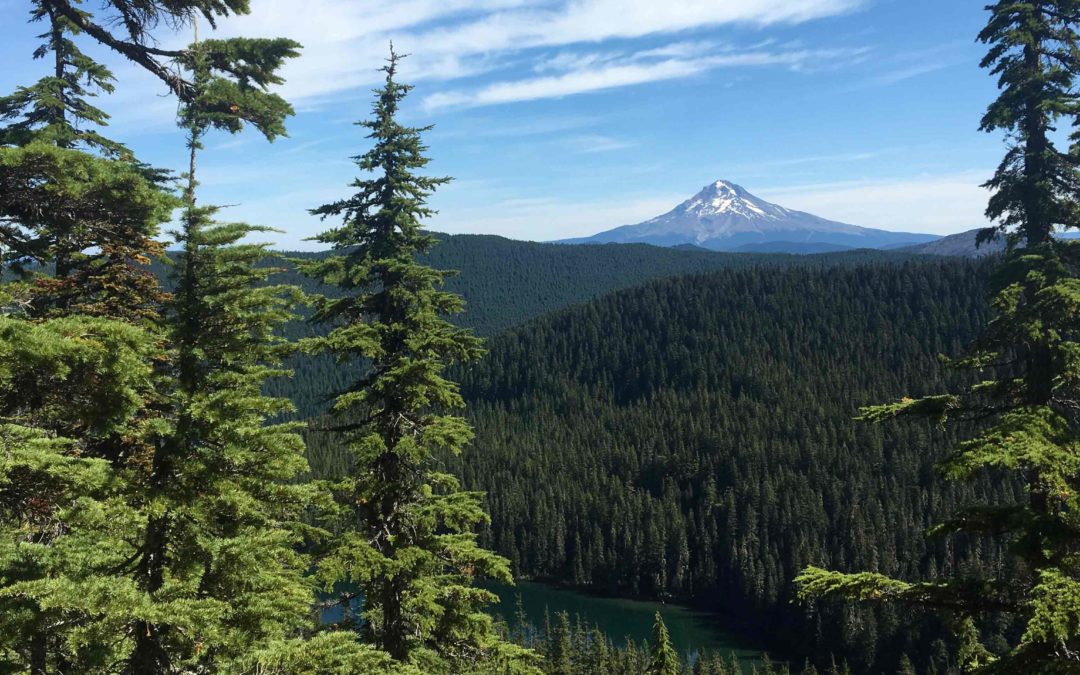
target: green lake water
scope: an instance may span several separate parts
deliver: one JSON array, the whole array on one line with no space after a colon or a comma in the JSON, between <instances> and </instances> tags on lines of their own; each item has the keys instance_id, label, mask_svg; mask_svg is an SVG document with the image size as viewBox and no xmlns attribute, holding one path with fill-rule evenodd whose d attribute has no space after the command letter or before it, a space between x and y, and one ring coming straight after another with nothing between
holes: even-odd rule
<instances>
[{"instance_id":1,"label":"green lake water","mask_svg":"<svg viewBox=\"0 0 1080 675\"><path fill-rule=\"evenodd\" d=\"M543 584L523 581L514 586L494 585L486 586L501 599L490 611L514 627L518 597L528 621L538 627L543 627L545 613L552 615L566 611L574 623L579 616L583 625L590 627L597 626L619 647L629 638L638 643L650 639L655 613L660 612L667 627L674 647L682 656L691 658L702 650L722 654L726 659L732 655L737 657L745 672L749 673L752 665L760 663L761 652L750 647L725 629L722 617L672 604L588 595ZM322 611L323 622L340 622L343 614L339 607ZM360 612L360 599L353 602L353 612Z\"/></svg>"},{"instance_id":2,"label":"green lake water","mask_svg":"<svg viewBox=\"0 0 1080 675\"><path fill-rule=\"evenodd\" d=\"M500 601L492 610L513 627L518 596L529 622L537 626L543 626L545 612L552 615L565 611L570 615L572 623L578 615L586 626L597 626L618 645L623 644L628 637L638 643L651 637L654 614L659 611L669 631L674 647L684 656L696 654L702 649L726 655L735 654L748 672L752 664L760 662L761 652L747 647L745 643L726 631L720 617L672 604L593 596L532 582L518 582L515 587L493 586L488 588L499 595Z\"/></svg>"}]
</instances>

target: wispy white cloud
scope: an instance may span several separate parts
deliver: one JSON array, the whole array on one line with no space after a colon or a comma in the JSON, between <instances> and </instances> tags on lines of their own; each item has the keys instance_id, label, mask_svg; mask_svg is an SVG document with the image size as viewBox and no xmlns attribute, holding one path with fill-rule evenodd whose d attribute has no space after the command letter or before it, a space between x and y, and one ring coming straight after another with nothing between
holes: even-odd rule
<instances>
[{"instance_id":1,"label":"wispy white cloud","mask_svg":"<svg viewBox=\"0 0 1080 675\"><path fill-rule=\"evenodd\" d=\"M595 134L587 135L571 136L565 139L565 143L570 147L572 152L579 154L591 154L611 152L635 147L637 143L604 135Z\"/></svg>"},{"instance_id":2,"label":"wispy white cloud","mask_svg":"<svg viewBox=\"0 0 1080 675\"><path fill-rule=\"evenodd\" d=\"M892 230L913 231L949 234L985 225L987 221L984 214L989 194L981 185L993 171L988 169L888 180L851 181L770 188L757 190L762 197L791 208L806 211L826 218L858 225Z\"/></svg>"},{"instance_id":3,"label":"wispy white cloud","mask_svg":"<svg viewBox=\"0 0 1080 675\"><path fill-rule=\"evenodd\" d=\"M681 0L677 2L658 2L654 0L578 0L548 3L544 6L491 14L479 20L432 31L426 34L428 46L455 53L480 53L489 51L600 42L614 38L634 38L725 24L751 24L761 26L782 23L798 23L846 12L863 5L863 0L741 0L737 2L710 0Z\"/></svg>"},{"instance_id":4,"label":"wispy white cloud","mask_svg":"<svg viewBox=\"0 0 1080 675\"><path fill-rule=\"evenodd\" d=\"M621 225L639 222L669 210L686 197L674 194L645 196L617 195L601 200L523 199L508 199L478 208L446 208L430 223L433 229L454 233L475 233L498 234L513 238L547 241L589 235Z\"/></svg>"},{"instance_id":5,"label":"wispy white cloud","mask_svg":"<svg viewBox=\"0 0 1080 675\"><path fill-rule=\"evenodd\" d=\"M887 86L959 65L978 63L978 57L973 54L973 47L971 43L952 42L925 49L903 52L890 57L884 64L887 70L867 80L863 85L878 86Z\"/></svg>"},{"instance_id":6,"label":"wispy white cloud","mask_svg":"<svg viewBox=\"0 0 1080 675\"><path fill-rule=\"evenodd\" d=\"M495 82L474 90L454 90L428 95L423 102L428 110L456 107L473 107L567 96L653 82L685 78L720 68L779 65L799 70L815 63L862 58L865 52L861 49L825 49L816 50L727 52L691 58L669 58L647 62L640 54L631 54L620 58L600 57L595 59L581 58L563 63L556 62L553 67L564 66L571 69L561 74Z\"/></svg>"},{"instance_id":7,"label":"wispy white cloud","mask_svg":"<svg viewBox=\"0 0 1080 675\"><path fill-rule=\"evenodd\" d=\"M391 4L375 0L305 0L301 7L293 0L261 0L253 15L230 18L221 25L222 34L285 35L305 44L304 56L287 66L284 93L292 100L322 97L374 83L389 40L414 56L403 65L404 74L408 79L446 81L488 72L505 67L514 54L526 49L598 44L610 40L672 34L693 29L728 24L767 25L797 23L848 12L862 6L867 0L680 0L672 3L653 0L400 0ZM650 56L685 61L702 49L702 45L684 41Z\"/></svg>"},{"instance_id":8,"label":"wispy white cloud","mask_svg":"<svg viewBox=\"0 0 1080 675\"><path fill-rule=\"evenodd\" d=\"M602 124L605 119L600 116L578 115L532 116L508 122L504 120L477 115L473 115L453 129L447 129L440 126L436 127L431 137L454 138L466 137L483 138L516 138L557 134L584 129Z\"/></svg>"},{"instance_id":9,"label":"wispy white cloud","mask_svg":"<svg viewBox=\"0 0 1080 675\"><path fill-rule=\"evenodd\" d=\"M827 169L831 170L840 165L864 163L890 156L896 156L913 151L910 146L895 146L891 147L876 147L871 150L809 154L794 156L781 156L774 159L765 158L735 163L728 162L715 165L713 173L719 176L725 176L737 181L760 176L774 176L777 169L785 169L785 175L791 175L792 171L798 170L816 172Z\"/></svg>"},{"instance_id":10,"label":"wispy white cloud","mask_svg":"<svg viewBox=\"0 0 1080 675\"><path fill-rule=\"evenodd\" d=\"M859 162L877 158L886 153L882 151L867 151L863 152L842 153L796 157L773 160L758 163L757 166L762 167L766 166L773 167L798 166L809 164L842 163Z\"/></svg>"},{"instance_id":11,"label":"wispy white cloud","mask_svg":"<svg viewBox=\"0 0 1080 675\"><path fill-rule=\"evenodd\" d=\"M669 60L651 64L635 64L611 65L593 69L578 70L558 75L494 83L474 91L450 91L429 95L424 100L424 107L430 110L452 107L471 107L558 97L689 76L705 71L708 67L701 62Z\"/></svg>"},{"instance_id":12,"label":"wispy white cloud","mask_svg":"<svg viewBox=\"0 0 1080 675\"><path fill-rule=\"evenodd\" d=\"M942 62L938 61L912 65L900 68L873 78L870 83L877 85L889 85L941 70L958 64L962 62Z\"/></svg>"}]
</instances>

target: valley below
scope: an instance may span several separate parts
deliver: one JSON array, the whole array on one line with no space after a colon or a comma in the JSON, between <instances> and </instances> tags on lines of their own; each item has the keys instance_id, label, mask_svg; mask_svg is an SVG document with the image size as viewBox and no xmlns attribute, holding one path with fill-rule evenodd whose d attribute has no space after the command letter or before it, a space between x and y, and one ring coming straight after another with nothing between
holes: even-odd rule
<instances>
[{"instance_id":1,"label":"valley below","mask_svg":"<svg viewBox=\"0 0 1080 675\"><path fill-rule=\"evenodd\" d=\"M978 541L942 547L923 534L944 511L997 494L1009 499L1015 486L985 480L965 491L935 482L932 467L955 436L929 424L874 426L854 420L861 406L944 390L963 379L938 363L938 354L960 354L987 310L981 298L986 266L977 261L880 251L856 251L807 256L719 253L640 246L560 246L453 237L439 262L463 270L455 281L469 308L458 320L490 336L485 357L455 372L477 437L462 454L440 459L467 489L482 491L493 522L481 531L481 542L507 558L521 578L552 580L559 588L529 583L500 592L497 614L513 623L514 594L520 592L531 622L543 622L543 606L599 623L613 641L647 636L654 610L661 609L679 649L735 650L752 661L758 648L799 663L807 657L823 662L841 652L857 671L892 668L905 654L925 662L933 656L910 645L905 635L942 635L935 617L916 618L891 611L802 605L795 601L791 580L808 563L918 577L948 566L993 564L999 551ZM350 461L321 434L317 420L308 441L310 463L319 477L347 473ZM347 373L316 361L301 361L290 387L325 386L328 380L347 381ZM514 254L517 275L489 295L490 246ZM552 275L545 256L570 250L577 267ZM286 392L299 402L315 400L302 388ZM651 265L628 267L628 257L641 255ZM668 605L618 598L663 599ZM703 615L681 607L708 608Z\"/></svg>"},{"instance_id":2,"label":"valley below","mask_svg":"<svg viewBox=\"0 0 1080 675\"><path fill-rule=\"evenodd\" d=\"M751 647L745 639L738 636L724 616L675 604L593 595L532 581L518 581L514 586L486 585L501 598L491 609L494 614L507 622L512 630L520 630L519 606L530 626L544 626L546 621L555 621L559 613L565 612L573 623L588 628L595 627L612 639L617 646L630 640L638 644L651 639L655 614L659 612L670 632L672 644L681 656L692 662L703 652L736 658L746 673L761 662L762 652Z\"/></svg>"}]
</instances>

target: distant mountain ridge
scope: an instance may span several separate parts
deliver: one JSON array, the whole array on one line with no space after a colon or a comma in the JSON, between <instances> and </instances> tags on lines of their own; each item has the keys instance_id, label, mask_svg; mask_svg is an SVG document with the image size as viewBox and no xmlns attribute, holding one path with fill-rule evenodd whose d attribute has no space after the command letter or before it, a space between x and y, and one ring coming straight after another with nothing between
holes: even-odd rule
<instances>
[{"instance_id":1,"label":"distant mountain ridge","mask_svg":"<svg viewBox=\"0 0 1080 675\"><path fill-rule=\"evenodd\" d=\"M976 244L977 234L984 228L978 228L942 237L934 241L901 248L901 252L920 255L931 255L976 258L1003 253L1006 247L1005 240L1000 236L991 241L985 242L981 245ZM1055 233L1053 237L1063 239L1075 239L1080 238L1080 233L1073 231Z\"/></svg>"},{"instance_id":2,"label":"distant mountain ridge","mask_svg":"<svg viewBox=\"0 0 1080 675\"><path fill-rule=\"evenodd\" d=\"M714 251L741 251L801 253L835 251L856 248L895 248L928 242L938 239L937 235L918 233L895 232L862 227L828 220L811 214L786 208L757 197L739 185L721 179L706 186L694 196L667 213L639 224L623 226L588 237L564 240L561 244L642 243L668 247L690 245Z\"/></svg>"},{"instance_id":3,"label":"distant mountain ridge","mask_svg":"<svg viewBox=\"0 0 1080 675\"><path fill-rule=\"evenodd\" d=\"M946 236L937 240L903 248L904 252L931 255L975 258L1000 253L1005 250L1005 241L1001 238L987 242L980 246L976 246L976 237L981 228L974 229Z\"/></svg>"}]
</instances>

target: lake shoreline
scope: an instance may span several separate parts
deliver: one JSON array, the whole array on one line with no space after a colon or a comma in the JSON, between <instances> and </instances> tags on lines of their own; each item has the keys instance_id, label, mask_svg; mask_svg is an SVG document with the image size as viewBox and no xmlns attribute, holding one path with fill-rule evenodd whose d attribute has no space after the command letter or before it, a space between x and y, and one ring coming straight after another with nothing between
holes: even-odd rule
<instances>
[{"instance_id":1,"label":"lake shoreline","mask_svg":"<svg viewBox=\"0 0 1080 675\"><path fill-rule=\"evenodd\" d=\"M703 600L687 599L671 596L664 600L647 594L623 592L606 592L594 586L581 586L554 578L526 576L515 576L515 584L520 582L541 585L553 589L577 594L598 600L623 600L669 606L694 612L703 616L712 618L727 633L748 645L752 649L766 653L777 662L792 662L795 657L784 649L762 639L756 623L732 620L729 616L729 612L741 611L740 609L715 605Z\"/></svg>"},{"instance_id":2,"label":"lake shoreline","mask_svg":"<svg viewBox=\"0 0 1080 675\"><path fill-rule=\"evenodd\" d=\"M617 647L625 644L625 639L633 639L637 644L650 639L655 613L660 611L679 654L691 658L702 651L728 656L735 655L748 673L752 665L760 665L766 653L773 653L759 647L760 641L733 628L722 613L700 609L688 604L606 595L565 584L550 583L534 578L522 578L513 586L494 584L484 586L499 596L499 602L489 608L489 613L499 616L512 627L517 627L516 612L519 597L529 623L538 628L555 615L564 611L572 617L580 617L584 626L597 626ZM779 658L772 661L777 664L784 663L785 659Z\"/></svg>"}]
</instances>

